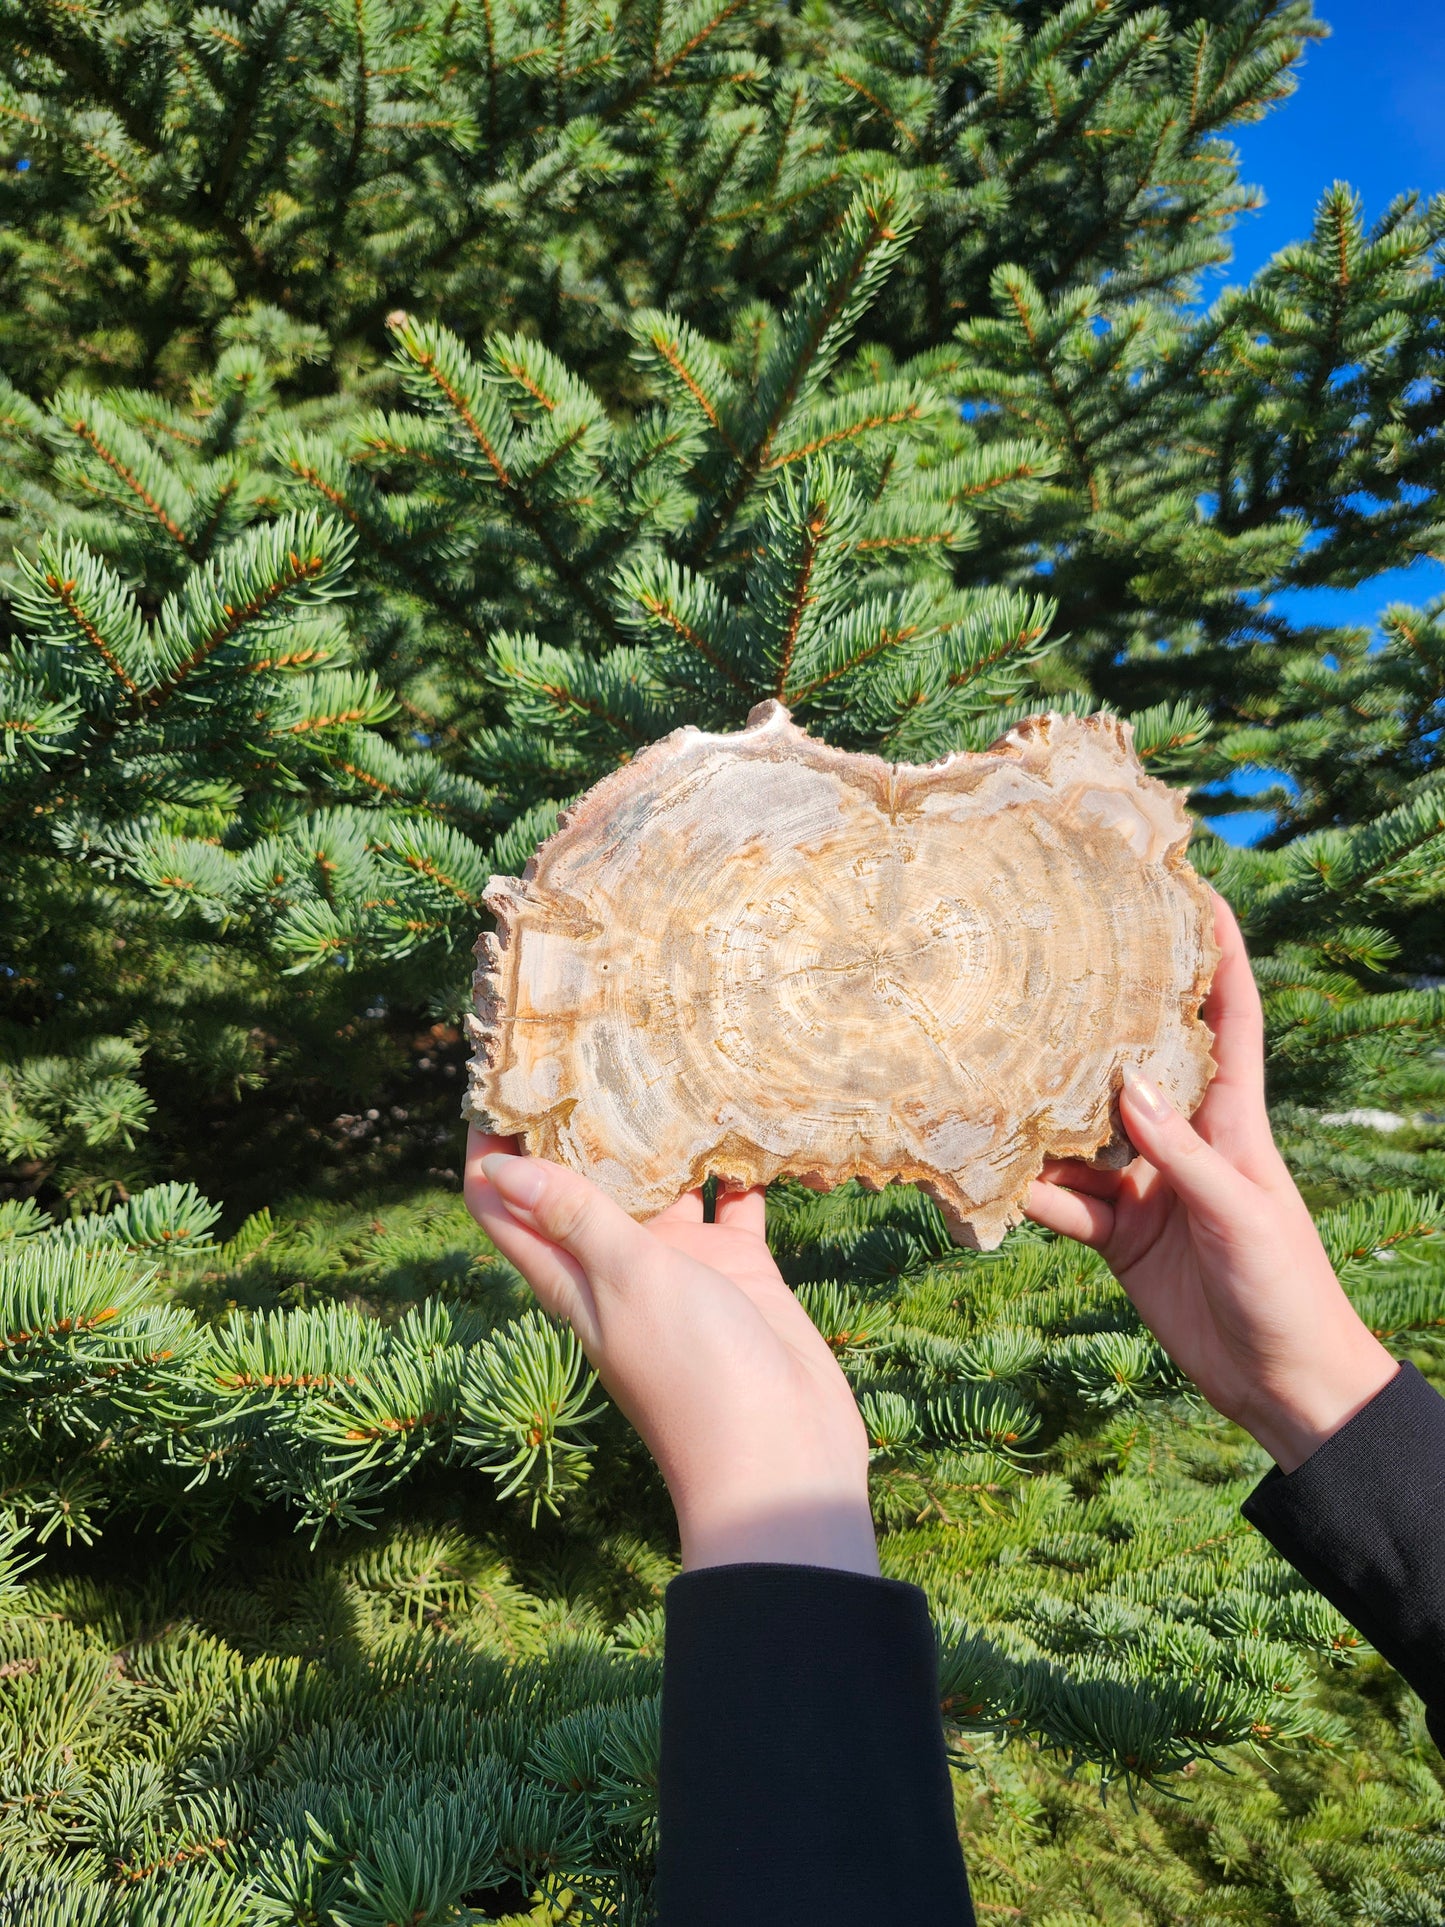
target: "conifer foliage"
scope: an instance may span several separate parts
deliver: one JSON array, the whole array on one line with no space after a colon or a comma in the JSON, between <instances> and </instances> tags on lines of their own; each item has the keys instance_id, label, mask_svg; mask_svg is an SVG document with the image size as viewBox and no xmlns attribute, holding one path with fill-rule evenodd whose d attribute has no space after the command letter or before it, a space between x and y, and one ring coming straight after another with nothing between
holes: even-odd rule
<instances>
[{"instance_id":1,"label":"conifer foliage","mask_svg":"<svg viewBox=\"0 0 1445 1927\"><path fill-rule=\"evenodd\" d=\"M613 8L403 0L98 7L1 0L0 485L5 628L0 685L0 1927L375 1927L650 1919L662 1592L677 1556L665 1495L637 1440L456 1199L458 1019L488 875L516 871L578 790L678 724L731 729L770 696L828 740L910 762L985 744L1037 707L1126 714L1146 764L1194 793L1196 861L1240 912L1266 1001L1274 1120L1348 1290L1389 1346L1438 1371L1445 1334L1444 598L1427 600L1440 528L1444 206L1406 195L1371 221L1345 185L1325 191L1311 235L1217 299L1204 278L1249 202L1227 135L1285 98L1316 25L1304 0L839 0L795 10L717 0ZM917 1194L773 1193L773 1246L860 1398L885 1570L929 1592L974 1883L983 1903L1054 1926L1438 1919L1445 1791L1416 1714L1386 1668L1238 1519L1262 1455L1198 1405L1095 1258L1029 1229L987 1257L958 1252ZM1385 609L1378 635L1290 619L1272 597L1419 563L1424 605ZM1247 803L1271 825L1249 848L1212 833Z\"/></svg>"}]
</instances>

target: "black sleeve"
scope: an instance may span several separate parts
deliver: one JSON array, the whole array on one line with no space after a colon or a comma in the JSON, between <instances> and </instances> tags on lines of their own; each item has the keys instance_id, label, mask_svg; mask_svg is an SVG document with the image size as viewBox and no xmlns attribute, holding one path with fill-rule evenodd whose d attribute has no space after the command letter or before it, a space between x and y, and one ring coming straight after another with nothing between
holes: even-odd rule
<instances>
[{"instance_id":1,"label":"black sleeve","mask_svg":"<svg viewBox=\"0 0 1445 1927\"><path fill-rule=\"evenodd\" d=\"M954 1815L941 1721L935 1643L924 1594L911 1584L809 1566L750 1564L701 1569L678 1577L667 1588L660 1775L659 1927L878 1927L975 1927Z\"/></svg>"},{"instance_id":2,"label":"black sleeve","mask_svg":"<svg viewBox=\"0 0 1445 1927\"><path fill-rule=\"evenodd\" d=\"M1395 1377L1366 1406L1287 1476L1275 1466L1244 1503L1243 1512L1286 1558L1357 1627L1425 1701L1431 1733L1445 1751L1445 1402L1413 1366L1405 1362Z\"/></svg>"}]
</instances>

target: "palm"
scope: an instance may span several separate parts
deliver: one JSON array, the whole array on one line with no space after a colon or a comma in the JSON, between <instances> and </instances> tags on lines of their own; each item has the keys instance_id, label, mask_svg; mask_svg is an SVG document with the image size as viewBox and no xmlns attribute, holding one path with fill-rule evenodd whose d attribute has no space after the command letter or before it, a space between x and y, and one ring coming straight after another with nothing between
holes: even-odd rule
<instances>
[{"instance_id":1,"label":"palm","mask_svg":"<svg viewBox=\"0 0 1445 1927\"><path fill-rule=\"evenodd\" d=\"M685 1566L780 1558L877 1573L876 1549L867 1499L868 1439L851 1389L828 1345L783 1279L767 1247L762 1187L720 1193L714 1223L706 1223L701 1192L694 1189L649 1223L637 1224L581 1176L538 1160L519 1186L511 1171L516 1146L472 1132L467 1159L468 1202L498 1247L522 1272L547 1310L571 1323L606 1389L652 1451L677 1508Z\"/></svg>"},{"instance_id":2,"label":"palm","mask_svg":"<svg viewBox=\"0 0 1445 1927\"><path fill-rule=\"evenodd\" d=\"M1114 1228L1099 1250L1144 1319L1173 1358L1189 1357L1201 1369L1215 1342L1215 1321L1205 1284L1211 1268L1199 1247L1199 1231L1186 1208L1156 1171L1141 1160L1129 1170L1114 1199Z\"/></svg>"},{"instance_id":3,"label":"palm","mask_svg":"<svg viewBox=\"0 0 1445 1927\"><path fill-rule=\"evenodd\" d=\"M750 1326L755 1363L793 1374L800 1366L813 1381L825 1385L830 1399L844 1399L851 1410L852 1396L833 1354L784 1281L765 1239L765 1194L760 1186L744 1192L719 1192L715 1223L704 1222L702 1192L693 1190L647 1224L657 1241L704 1266L734 1286L760 1315L761 1323ZM766 1361L756 1352L760 1340L763 1352L772 1354Z\"/></svg>"},{"instance_id":4,"label":"palm","mask_svg":"<svg viewBox=\"0 0 1445 1927\"><path fill-rule=\"evenodd\" d=\"M814 1385L825 1388L828 1401L852 1406L852 1395L832 1353L782 1277L767 1245L765 1193L761 1186L742 1191L719 1190L714 1223L706 1222L702 1190L690 1190L646 1225L647 1232L662 1245L706 1269L710 1277L695 1280L725 1322L732 1344L746 1352L753 1373L793 1375L801 1369ZM479 1158L495 1149L515 1154L520 1148L514 1139L488 1136L472 1129L467 1147L468 1185L475 1191ZM553 1291L543 1297L549 1308L570 1319L573 1314ZM729 1286L747 1302L728 1305Z\"/></svg>"},{"instance_id":5,"label":"palm","mask_svg":"<svg viewBox=\"0 0 1445 1927\"><path fill-rule=\"evenodd\" d=\"M650 1222L649 1229L660 1242L723 1275L753 1297L787 1289L761 1231L735 1222L703 1222L698 1194L691 1194Z\"/></svg>"}]
</instances>

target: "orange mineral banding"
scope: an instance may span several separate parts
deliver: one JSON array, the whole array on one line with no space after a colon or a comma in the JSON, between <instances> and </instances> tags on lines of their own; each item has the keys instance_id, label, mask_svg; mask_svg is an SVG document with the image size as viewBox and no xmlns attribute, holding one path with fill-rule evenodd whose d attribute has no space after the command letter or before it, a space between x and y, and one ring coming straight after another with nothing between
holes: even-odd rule
<instances>
[{"instance_id":1,"label":"orange mineral banding","mask_svg":"<svg viewBox=\"0 0 1445 1927\"><path fill-rule=\"evenodd\" d=\"M792 1174L817 1183L915 1181L941 1205L958 1240L988 1250L1003 1238L1046 1157L1128 1161L1116 1100L1125 1068L1138 1067L1189 1113L1214 1071L1199 1009L1216 962L1210 895L1185 858L1190 825L1180 796L1141 769L1127 725L1110 716L1030 718L987 749L916 768L836 749L810 737L769 701L735 735L676 730L599 783L570 809L518 878L493 877L484 896L497 928L479 939L467 1116L593 1178L636 1218L651 1216L709 1174L742 1186Z\"/></svg>"}]
</instances>

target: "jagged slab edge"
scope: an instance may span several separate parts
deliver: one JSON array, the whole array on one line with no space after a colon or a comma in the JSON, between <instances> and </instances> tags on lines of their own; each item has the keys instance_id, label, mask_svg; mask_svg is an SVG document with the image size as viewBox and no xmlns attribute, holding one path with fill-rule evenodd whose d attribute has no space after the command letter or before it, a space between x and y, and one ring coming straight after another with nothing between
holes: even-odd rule
<instances>
[{"instance_id":1,"label":"jagged slab edge","mask_svg":"<svg viewBox=\"0 0 1445 1927\"><path fill-rule=\"evenodd\" d=\"M881 774L896 768L881 757L834 748L798 728L785 706L770 700L754 707L742 732L705 732L687 724L655 742L602 779L559 816L555 831L531 855L520 878L493 876L482 898L495 920L496 931L480 933L474 951L473 1010L464 1023L472 1047L461 1115L484 1132L518 1138L524 1150L533 1150L528 1122L494 1104L492 1085L502 1041L505 985L515 918L551 844L578 822L609 807L613 795L644 781L646 766L689 738L735 744L740 736L772 731L801 738L819 763L868 764ZM1197 1090L1174 1089L1169 1094L1187 1116L1198 1106L1216 1069L1210 1050L1214 1037L1198 1014L1219 960L1210 890L1186 859L1192 824L1177 792L1144 769L1134 750L1130 723L1104 711L1080 718L1050 711L1023 720L984 751L957 751L913 769L928 772L1003 755L1021 756L1031 741L1064 724L1112 734L1138 771L1138 780L1167 799L1180 829L1161 859L1197 905L1199 963L1186 1003L1195 1013L1185 1020L1198 1075ZM928 1169L854 1165L840 1172L765 1153L730 1130L695 1166L678 1189L679 1196L711 1175L743 1187L788 1175L827 1191L853 1178L875 1192L894 1182L912 1182L938 1205L956 1242L973 1250L991 1250L1025 1217L1020 1202L993 1204L964 1215L944 1185ZM1108 1168L1123 1168L1136 1154L1121 1119L1116 1088L1101 1132L1040 1143L1030 1182L1049 1160L1068 1157Z\"/></svg>"}]
</instances>

